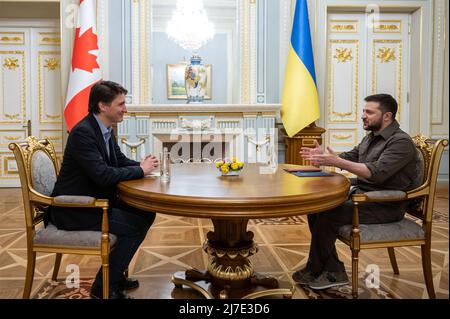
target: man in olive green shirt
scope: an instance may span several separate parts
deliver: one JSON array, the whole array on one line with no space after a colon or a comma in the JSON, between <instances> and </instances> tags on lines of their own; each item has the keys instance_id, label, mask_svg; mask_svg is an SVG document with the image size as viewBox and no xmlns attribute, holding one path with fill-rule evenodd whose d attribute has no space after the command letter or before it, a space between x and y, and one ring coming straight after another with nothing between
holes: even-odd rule
<instances>
[{"instance_id":1,"label":"man in olive green shirt","mask_svg":"<svg viewBox=\"0 0 450 319\"><path fill-rule=\"evenodd\" d=\"M395 117L398 108L397 103L393 97L387 94L379 94L366 97L362 116L363 128L371 132L352 150L338 155L327 146L327 152L323 152L317 142L314 148L302 148L300 153L303 158L310 161L315 165L324 166L333 166L351 172L357 176L356 187L351 191L359 193L380 190L410 190L418 186L418 179L416 149L410 136L400 129ZM352 223L352 204L350 200L337 208L317 214L308 215L308 221L312 236L309 257L306 267L294 273L293 278L297 283L307 285L314 289L324 289L335 286L347 284L348 280L344 265L339 259L335 247L338 231L341 226ZM397 222L404 217L406 202L390 203L365 203L359 206L359 216L361 224Z\"/></svg>"}]
</instances>

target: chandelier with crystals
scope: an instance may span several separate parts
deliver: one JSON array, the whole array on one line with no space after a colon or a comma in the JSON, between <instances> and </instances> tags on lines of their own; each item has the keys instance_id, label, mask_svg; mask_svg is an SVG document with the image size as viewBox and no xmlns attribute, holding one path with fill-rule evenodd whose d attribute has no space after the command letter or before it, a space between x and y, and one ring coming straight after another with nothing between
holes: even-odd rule
<instances>
[{"instance_id":1,"label":"chandelier with crystals","mask_svg":"<svg viewBox=\"0 0 450 319\"><path fill-rule=\"evenodd\" d=\"M184 49L191 52L196 52L201 47L214 37L215 33L214 25L208 20L206 13L204 9L202 0L177 0L176 9L172 17L167 26L166 30L167 36Z\"/></svg>"}]
</instances>

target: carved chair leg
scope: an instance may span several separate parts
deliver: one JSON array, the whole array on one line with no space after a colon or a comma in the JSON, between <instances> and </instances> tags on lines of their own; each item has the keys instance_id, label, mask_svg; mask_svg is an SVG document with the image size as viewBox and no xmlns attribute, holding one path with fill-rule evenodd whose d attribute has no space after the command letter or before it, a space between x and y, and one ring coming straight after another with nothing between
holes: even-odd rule
<instances>
[{"instance_id":1,"label":"carved chair leg","mask_svg":"<svg viewBox=\"0 0 450 319\"><path fill-rule=\"evenodd\" d=\"M109 256L107 255L103 255L101 256L102 260L102 272L103 290L103 299L109 299Z\"/></svg>"},{"instance_id":2,"label":"carved chair leg","mask_svg":"<svg viewBox=\"0 0 450 319\"><path fill-rule=\"evenodd\" d=\"M390 260L393 270L394 274L398 275L399 274L399 270L398 265L396 259L395 252L393 247L387 247Z\"/></svg>"},{"instance_id":3,"label":"carved chair leg","mask_svg":"<svg viewBox=\"0 0 450 319\"><path fill-rule=\"evenodd\" d=\"M55 263L52 276L52 280L55 281L57 280L57 276L59 271L60 266L62 257L62 253L56 253Z\"/></svg>"},{"instance_id":4,"label":"carved chair leg","mask_svg":"<svg viewBox=\"0 0 450 319\"><path fill-rule=\"evenodd\" d=\"M422 258L423 271L426 285L428 294L430 299L435 299L436 297L435 291L434 288L432 272L431 259L431 244L426 244L421 246Z\"/></svg>"},{"instance_id":5,"label":"carved chair leg","mask_svg":"<svg viewBox=\"0 0 450 319\"><path fill-rule=\"evenodd\" d=\"M36 256L36 252L30 251L28 251L27 256L27 266L25 283L23 295L23 299L29 299L30 297L32 285L34 277L35 266Z\"/></svg>"},{"instance_id":6,"label":"carved chair leg","mask_svg":"<svg viewBox=\"0 0 450 319\"><path fill-rule=\"evenodd\" d=\"M356 250L352 249L352 294L353 298L358 298L358 260L359 250Z\"/></svg>"}]
</instances>

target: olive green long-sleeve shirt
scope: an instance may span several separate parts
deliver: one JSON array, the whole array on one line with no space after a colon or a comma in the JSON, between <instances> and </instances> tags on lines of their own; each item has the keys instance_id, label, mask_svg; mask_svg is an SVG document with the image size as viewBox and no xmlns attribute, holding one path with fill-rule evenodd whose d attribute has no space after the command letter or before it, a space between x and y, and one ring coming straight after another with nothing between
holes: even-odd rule
<instances>
[{"instance_id":1,"label":"olive green long-sleeve shirt","mask_svg":"<svg viewBox=\"0 0 450 319\"><path fill-rule=\"evenodd\" d=\"M408 191L420 185L422 172L418 172L419 166L417 162L416 149L411 137L406 133L400 129L398 122L394 121L380 133L375 134L372 132L365 136L359 145L350 151L342 153L339 156L344 159L351 161L365 164L371 172L371 177L367 179L359 177L356 186L363 192L379 190L397 190Z\"/></svg>"}]
</instances>

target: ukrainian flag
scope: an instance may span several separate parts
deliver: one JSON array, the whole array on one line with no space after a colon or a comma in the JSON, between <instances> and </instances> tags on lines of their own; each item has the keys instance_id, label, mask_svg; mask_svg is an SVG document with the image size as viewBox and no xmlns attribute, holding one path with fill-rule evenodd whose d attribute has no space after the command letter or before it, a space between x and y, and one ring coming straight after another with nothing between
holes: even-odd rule
<instances>
[{"instance_id":1,"label":"ukrainian flag","mask_svg":"<svg viewBox=\"0 0 450 319\"><path fill-rule=\"evenodd\" d=\"M281 118L287 133L290 138L315 121L320 117L319 103L316 82L313 53L308 14L307 0L297 0L296 5L291 38L291 46L286 67L284 89L282 99Z\"/></svg>"}]
</instances>

